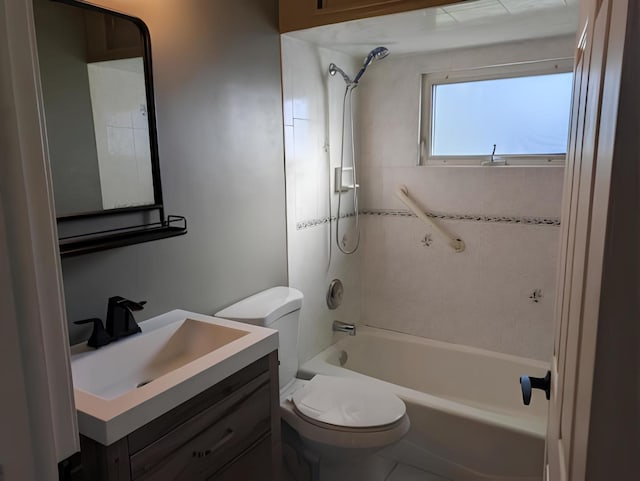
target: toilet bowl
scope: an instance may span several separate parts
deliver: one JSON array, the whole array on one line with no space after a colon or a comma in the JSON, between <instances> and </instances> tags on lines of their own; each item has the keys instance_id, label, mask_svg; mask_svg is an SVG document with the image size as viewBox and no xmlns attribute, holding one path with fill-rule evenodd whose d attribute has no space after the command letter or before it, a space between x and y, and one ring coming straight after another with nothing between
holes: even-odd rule
<instances>
[{"instance_id":1,"label":"toilet bowl","mask_svg":"<svg viewBox=\"0 0 640 481\"><path fill-rule=\"evenodd\" d=\"M251 296L216 313L217 317L269 327L279 331L279 370L281 417L299 436L307 451L313 454L313 458L321 462L338 463L371 454L398 441L408 432L410 425L404 402L392 393L372 385L365 380L318 375L309 380L295 378L298 366L297 354L298 322L303 296L299 290L286 287L276 287Z\"/></svg>"},{"instance_id":2,"label":"toilet bowl","mask_svg":"<svg viewBox=\"0 0 640 481\"><path fill-rule=\"evenodd\" d=\"M287 389L281 392L281 415L283 420L298 433L305 447L318 455L320 460L335 463L369 455L400 440L407 432L410 426L404 403L395 394L377 389L365 381L317 375L309 381L297 380Z\"/></svg>"}]
</instances>

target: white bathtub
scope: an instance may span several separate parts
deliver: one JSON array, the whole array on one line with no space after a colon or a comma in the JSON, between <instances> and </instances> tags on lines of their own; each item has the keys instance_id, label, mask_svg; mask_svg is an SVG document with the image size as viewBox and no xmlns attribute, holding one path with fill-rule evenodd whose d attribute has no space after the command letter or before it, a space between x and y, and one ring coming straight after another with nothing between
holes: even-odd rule
<instances>
[{"instance_id":1,"label":"white bathtub","mask_svg":"<svg viewBox=\"0 0 640 481\"><path fill-rule=\"evenodd\" d=\"M542 479L547 402L543 392L535 390L530 407L523 406L519 384L519 375L544 376L548 368L547 363L363 326L359 326L357 335L344 338L301 366L300 375L304 377L319 373L340 376L366 378L393 391L405 401L412 426L410 432L402 442L382 453L382 455L456 481L513 481Z\"/></svg>"}]
</instances>

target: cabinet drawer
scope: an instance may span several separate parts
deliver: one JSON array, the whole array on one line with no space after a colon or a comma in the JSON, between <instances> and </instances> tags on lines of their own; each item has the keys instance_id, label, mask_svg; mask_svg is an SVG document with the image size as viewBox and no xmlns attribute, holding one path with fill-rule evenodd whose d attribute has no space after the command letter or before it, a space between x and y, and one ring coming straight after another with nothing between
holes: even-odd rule
<instances>
[{"instance_id":1,"label":"cabinet drawer","mask_svg":"<svg viewBox=\"0 0 640 481\"><path fill-rule=\"evenodd\" d=\"M184 480L195 481L207 478L231 461L268 432L270 428L270 394L269 373L264 373L239 390L197 415L137 453L131 456L131 476L134 481L153 481Z\"/></svg>"},{"instance_id":2,"label":"cabinet drawer","mask_svg":"<svg viewBox=\"0 0 640 481\"><path fill-rule=\"evenodd\" d=\"M273 474L265 470L265 466L271 466L272 446L272 441L269 435L257 444L221 472L206 481L231 481L250 480L273 481Z\"/></svg>"},{"instance_id":3,"label":"cabinet drawer","mask_svg":"<svg viewBox=\"0 0 640 481\"><path fill-rule=\"evenodd\" d=\"M244 368L212 387L130 434L128 438L129 454L132 456L182 425L194 416L207 410L214 406L237 391L241 390L255 379L269 371L269 359L264 357ZM207 426L214 421L210 419L203 426Z\"/></svg>"}]
</instances>

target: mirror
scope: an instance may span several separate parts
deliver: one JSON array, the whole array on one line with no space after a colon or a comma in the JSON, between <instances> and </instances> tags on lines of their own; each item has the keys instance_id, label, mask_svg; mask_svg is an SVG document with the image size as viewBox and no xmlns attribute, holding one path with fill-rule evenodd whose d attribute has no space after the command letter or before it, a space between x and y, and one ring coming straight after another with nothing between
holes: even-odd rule
<instances>
[{"instance_id":1,"label":"mirror","mask_svg":"<svg viewBox=\"0 0 640 481\"><path fill-rule=\"evenodd\" d=\"M34 0L34 12L49 153L53 182L57 219L63 219L162 207L151 75L149 36L145 24L137 19L86 4L72 1Z\"/></svg>"},{"instance_id":2,"label":"mirror","mask_svg":"<svg viewBox=\"0 0 640 481\"><path fill-rule=\"evenodd\" d=\"M60 253L63 257L76 255L187 234L186 218L180 216L165 216L161 188L156 131L149 34L145 24L139 19L74 0L33 0L44 114L58 228Z\"/></svg>"}]
</instances>

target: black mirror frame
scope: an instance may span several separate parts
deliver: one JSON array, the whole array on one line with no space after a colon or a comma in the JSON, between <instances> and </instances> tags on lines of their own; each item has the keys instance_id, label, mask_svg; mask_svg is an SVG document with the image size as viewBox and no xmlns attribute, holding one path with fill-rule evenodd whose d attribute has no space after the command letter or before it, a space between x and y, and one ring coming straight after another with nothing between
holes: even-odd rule
<instances>
[{"instance_id":1,"label":"black mirror frame","mask_svg":"<svg viewBox=\"0 0 640 481\"><path fill-rule=\"evenodd\" d=\"M139 18L77 0L52 0L50 1L118 17L132 22L139 27L143 40L143 59L149 130L150 151L154 198L154 204L95 211L83 212L55 217L59 226L88 219L99 219L103 217L158 211L158 222L102 230L59 238L60 255L64 257L88 253L186 234L187 230L186 219L181 216L166 215L163 200L158 145L155 102L150 33L146 24Z\"/></svg>"}]
</instances>

